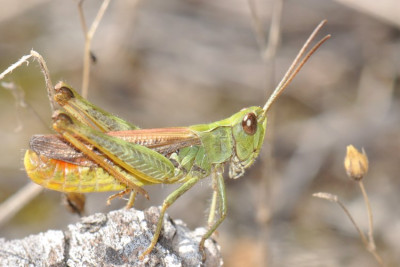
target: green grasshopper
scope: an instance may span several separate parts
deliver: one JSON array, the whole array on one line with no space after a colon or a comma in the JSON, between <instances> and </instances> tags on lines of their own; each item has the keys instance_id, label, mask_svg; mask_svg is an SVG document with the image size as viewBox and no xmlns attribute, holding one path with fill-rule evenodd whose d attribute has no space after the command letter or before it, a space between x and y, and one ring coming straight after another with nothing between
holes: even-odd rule
<instances>
[{"instance_id":1,"label":"green grasshopper","mask_svg":"<svg viewBox=\"0 0 400 267\"><path fill-rule=\"evenodd\" d=\"M37 52L32 51L30 55L25 56L0 75L0 79L31 57L38 60L44 73L49 97L52 107L57 103L61 108L53 113L53 127L57 134L49 135L34 135L30 141L30 148L26 152L24 159L25 168L30 179L46 188L63 192L82 193L108 191L121 191L108 199L132 193L126 207L132 207L137 192L148 198L148 194L142 187L146 185L180 183L180 187L173 192L164 200L155 232L150 244L140 257L141 259L152 251L158 240L162 227L163 218L167 208L201 179L211 175L214 190L208 223L208 229L199 243L199 249L203 251L205 242L223 221L227 213L227 205L223 175L225 165L229 165L229 178L237 178L243 175L246 168L250 167L258 156L264 140L267 122L267 113L272 104L292 80L309 58L330 36L325 36L306 54L307 48L325 22L322 21L307 40L278 86L262 108L257 106L245 108L228 118L216 122L185 127L177 127L153 129L141 129L91 104L64 82L60 82L53 88L45 61Z\"/></svg>"}]
</instances>

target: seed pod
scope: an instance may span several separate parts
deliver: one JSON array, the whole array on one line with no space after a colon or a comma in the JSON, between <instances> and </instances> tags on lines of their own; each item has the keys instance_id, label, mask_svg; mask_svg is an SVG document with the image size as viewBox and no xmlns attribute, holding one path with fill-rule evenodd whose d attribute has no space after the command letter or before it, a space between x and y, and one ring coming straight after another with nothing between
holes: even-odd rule
<instances>
[{"instance_id":1,"label":"seed pod","mask_svg":"<svg viewBox=\"0 0 400 267\"><path fill-rule=\"evenodd\" d=\"M361 154L354 146L351 145L347 146L347 151L346 156L344 161L344 165L347 175L352 179L356 181L360 181L364 176L367 173L369 164L368 163L368 159L366 154L364 150L363 149Z\"/></svg>"}]
</instances>

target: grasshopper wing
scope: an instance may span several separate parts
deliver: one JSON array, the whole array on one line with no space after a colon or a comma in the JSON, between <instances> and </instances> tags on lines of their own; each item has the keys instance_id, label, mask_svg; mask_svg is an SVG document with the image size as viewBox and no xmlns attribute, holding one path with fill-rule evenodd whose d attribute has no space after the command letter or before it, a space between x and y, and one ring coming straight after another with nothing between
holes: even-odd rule
<instances>
[{"instance_id":1,"label":"grasshopper wing","mask_svg":"<svg viewBox=\"0 0 400 267\"><path fill-rule=\"evenodd\" d=\"M163 155L170 153L182 146L189 146L199 141L195 134L187 128L172 128L152 130L157 133L150 137L144 137L151 133L151 130L140 130L124 131L118 134L114 133L108 134L97 131L89 127L70 117L64 113L60 113L55 120L53 127L69 142L79 150L102 167L104 167L104 159L87 149L87 144L92 146L117 165L144 182L149 184L164 183L170 178L174 177L175 167L171 161ZM129 136L123 140L120 136ZM162 154L155 151L157 148ZM145 146L137 143L143 143Z\"/></svg>"}]
</instances>

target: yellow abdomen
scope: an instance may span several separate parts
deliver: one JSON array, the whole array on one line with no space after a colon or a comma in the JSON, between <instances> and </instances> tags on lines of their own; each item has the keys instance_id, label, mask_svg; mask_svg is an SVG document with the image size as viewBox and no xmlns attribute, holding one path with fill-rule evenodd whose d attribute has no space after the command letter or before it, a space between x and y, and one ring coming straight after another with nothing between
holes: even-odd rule
<instances>
[{"instance_id":1,"label":"yellow abdomen","mask_svg":"<svg viewBox=\"0 0 400 267\"><path fill-rule=\"evenodd\" d=\"M49 158L38 154L31 150L27 150L24 157L24 163L25 169L30 179L36 183L46 188L58 191L65 192L87 193L90 192L118 191L126 189L126 185L122 184L112 176L101 168L94 166L95 167L81 166L59 160Z\"/></svg>"}]
</instances>

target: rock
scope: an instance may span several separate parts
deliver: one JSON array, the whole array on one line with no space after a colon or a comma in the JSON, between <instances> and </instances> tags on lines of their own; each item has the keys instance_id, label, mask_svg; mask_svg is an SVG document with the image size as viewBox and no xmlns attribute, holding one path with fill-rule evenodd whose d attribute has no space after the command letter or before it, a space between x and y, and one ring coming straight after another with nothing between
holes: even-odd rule
<instances>
[{"instance_id":1,"label":"rock","mask_svg":"<svg viewBox=\"0 0 400 267\"><path fill-rule=\"evenodd\" d=\"M151 254L145 257L143 261L139 260L138 255L146 249L150 242L159 216L159 209L154 206L144 211L139 211L134 209L113 211L106 214L98 213L81 219L78 223L68 226L68 230L64 231L58 230L52 230L17 240L10 240L0 239L0 266L7 266L132 266L222 266L222 259L219 246L211 238L205 242L206 260L202 265L202 255L199 251L198 244L205 231L205 228L199 228L191 232L181 220L172 221L167 214L164 219L163 229L157 244Z\"/></svg>"}]
</instances>

